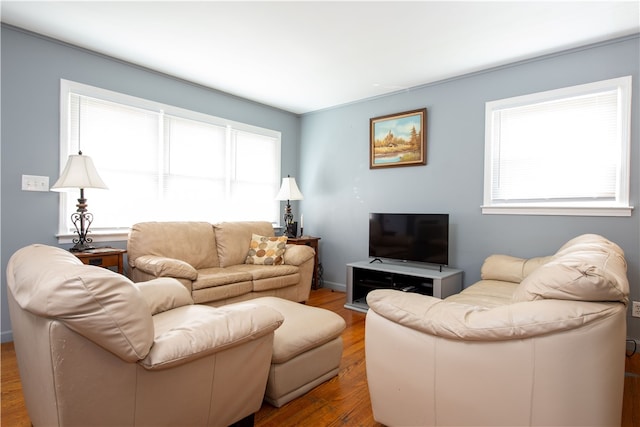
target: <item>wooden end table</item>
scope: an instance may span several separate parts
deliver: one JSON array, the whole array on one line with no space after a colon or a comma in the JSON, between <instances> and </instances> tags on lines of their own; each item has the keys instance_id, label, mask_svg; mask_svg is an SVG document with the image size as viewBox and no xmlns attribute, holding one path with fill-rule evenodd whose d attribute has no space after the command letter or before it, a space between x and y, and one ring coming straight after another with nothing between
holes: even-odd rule
<instances>
[{"instance_id":1,"label":"wooden end table","mask_svg":"<svg viewBox=\"0 0 640 427\"><path fill-rule=\"evenodd\" d=\"M306 236L302 236L294 238L288 238L287 243L299 245L305 245L309 246L313 248L315 252L314 259L314 269L312 279L312 289L318 289L319 287L319 247L319 243L320 237Z\"/></svg>"},{"instance_id":2,"label":"wooden end table","mask_svg":"<svg viewBox=\"0 0 640 427\"><path fill-rule=\"evenodd\" d=\"M90 265L98 266L106 268L115 267L118 273L123 274L124 269L123 256L127 251L125 249L111 248L98 248L80 252L71 252L85 264Z\"/></svg>"}]
</instances>

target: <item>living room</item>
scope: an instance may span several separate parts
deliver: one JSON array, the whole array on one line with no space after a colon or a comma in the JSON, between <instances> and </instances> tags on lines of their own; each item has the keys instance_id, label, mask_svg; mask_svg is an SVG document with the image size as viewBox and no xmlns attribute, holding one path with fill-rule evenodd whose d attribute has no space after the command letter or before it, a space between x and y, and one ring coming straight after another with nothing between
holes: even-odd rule
<instances>
[{"instance_id":1,"label":"living room","mask_svg":"<svg viewBox=\"0 0 640 427\"><path fill-rule=\"evenodd\" d=\"M637 207L640 202L640 120L639 116L640 40L638 33L474 72L397 91L390 94L300 114L272 107L181 80L4 24L2 28L2 218L1 252L3 272L11 255L20 248L35 242L62 247L57 238L59 205L58 194L21 191L21 175L48 176L52 184L59 175L59 79L67 79L275 130L281 131L281 174L295 176L305 200L292 203L296 221L304 214L304 233L319 237L323 287L346 291L346 263L367 259L368 219L371 212L449 213L450 217L449 265L463 271L463 287L480 280L480 268L487 255L502 253L525 258L553 254L569 239L585 233L600 234L617 243L626 253L631 300L640 301L640 218L634 208L630 216L483 215L485 140L485 105L489 101L625 76L633 77L629 205ZM424 108L427 112L426 165L371 169L369 162L370 118ZM1 310L2 342L13 340L7 305L6 279L3 274ZM631 316L630 309L627 318L627 336L640 344L640 319ZM124 249L126 240L99 242Z\"/></svg>"}]
</instances>

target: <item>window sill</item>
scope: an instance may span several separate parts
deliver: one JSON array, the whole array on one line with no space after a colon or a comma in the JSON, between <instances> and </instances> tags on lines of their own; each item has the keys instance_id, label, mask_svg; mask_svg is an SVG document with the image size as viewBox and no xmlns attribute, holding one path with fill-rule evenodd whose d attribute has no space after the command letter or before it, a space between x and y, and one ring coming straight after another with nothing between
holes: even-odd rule
<instances>
[{"instance_id":1,"label":"window sill","mask_svg":"<svg viewBox=\"0 0 640 427\"><path fill-rule=\"evenodd\" d=\"M482 214L509 215L546 215L569 216L600 216L623 217L631 216L634 206L620 207L607 207L587 206L583 207L569 206L501 206L481 206Z\"/></svg>"}]
</instances>

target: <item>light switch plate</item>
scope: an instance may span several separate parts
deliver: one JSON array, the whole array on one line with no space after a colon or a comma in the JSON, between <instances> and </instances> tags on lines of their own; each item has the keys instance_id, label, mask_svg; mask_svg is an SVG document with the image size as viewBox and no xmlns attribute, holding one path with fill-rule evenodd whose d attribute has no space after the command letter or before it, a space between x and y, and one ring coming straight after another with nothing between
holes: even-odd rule
<instances>
[{"instance_id":1,"label":"light switch plate","mask_svg":"<svg viewBox=\"0 0 640 427\"><path fill-rule=\"evenodd\" d=\"M32 191L49 192L49 176L44 176L22 175L22 191Z\"/></svg>"}]
</instances>

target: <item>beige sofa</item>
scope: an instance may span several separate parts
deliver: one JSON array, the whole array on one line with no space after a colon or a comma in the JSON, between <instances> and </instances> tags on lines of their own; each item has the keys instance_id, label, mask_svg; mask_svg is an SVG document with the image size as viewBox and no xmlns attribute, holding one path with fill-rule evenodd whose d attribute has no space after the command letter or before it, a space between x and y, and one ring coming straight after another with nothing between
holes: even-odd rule
<instances>
[{"instance_id":1,"label":"beige sofa","mask_svg":"<svg viewBox=\"0 0 640 427\"><path fill-rule=\"evenodd\" d=\"M74 255L62 249L43 245L31 245L16 252L9 261L7 268L8 299L18 364L27 410L33 426L227 426L240 421L252 426L252 415L261 407L271 362L275 330L284 320L279 311L249 302L228 307L216 308L194 304L188 291L175 279L163 278L135 284L124 276L100 267L85 265Z\"/></svg>"},{"instance_id":2,"label":"beige sofa","mask_svg":"<svg viewBox=\"0 0 640 427\"><path fill-rule=\"evenodd\" d=\"M216 224L204 222L146 222L135 224L131 229L127 246L128 264L130 268L130 276L135 283L161 277L172 277L177 279L189 290L195 303L218 306L264 296L274 296L298 302L305 302L309 296L314 265L314 252L312 248L302 245L286 245L283 265L265 265L247 264L246 261L253 235L274 236L273 226L268 222L227 222Z\"/></svg>"},{"instance_id":3,"label":"beige sofa","mask_svg":"<svg viewBox=\"0 0 640 427\"><path fill-rule=\"evenodd\" d=\"M623 251L615 244L598 235L584 235L567 242L554 256L527 260L503 255L489 256L482 267L482 280L445 300L391 290L372 291L366 299L370 308L366 318L366 371L375 421L391 426L497 426L620 426L624 380L626 319L629 288Z\"/></svg>"}]
</instances>

